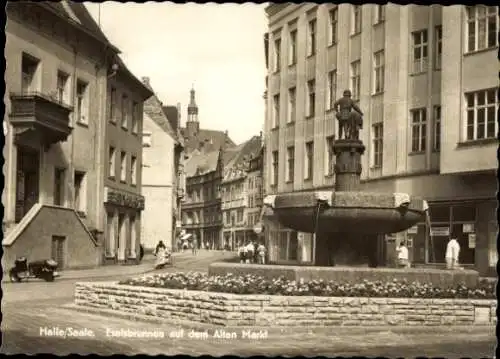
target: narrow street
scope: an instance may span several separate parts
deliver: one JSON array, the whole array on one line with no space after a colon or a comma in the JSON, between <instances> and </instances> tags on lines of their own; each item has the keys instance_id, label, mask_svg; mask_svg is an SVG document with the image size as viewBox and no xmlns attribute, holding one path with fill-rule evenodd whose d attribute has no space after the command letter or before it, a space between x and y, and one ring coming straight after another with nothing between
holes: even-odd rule
<instances>
[{"instance_id":1,"label":"narrow street","mask_svg":"<svg viewBox=\"0 0 500 359\"><path fill-rule=\"evenodd\" d=\"M425 356L468 357L492 357L496 341L492 328L382 328L287 328L242 328L255 330L268 330L268 339L257 341L242 339L229 340L210 338L205 340L189 338L189 332L207 330L212 334L217 328L194 323L182 326L186 334L180 339L169 338L169 334L181 328L176 325L146 323L73 311L62 306L71 303L75 282L90 280L119 280L125 276L116 276L65 280L53 282L3 283L4 296L3 301L2 343L1 352L7 354L25 353L29 354L50 353L61 355L72 353L109 355L119 353L136 354L143 353L152 355L159 354L169 355L180 354L198 355L207 354L216 356L229 354L242 356L259 355L322 355L406 357ZM228 253L201 251L196 257L187 252L176 258L175 266L163 271L205 271L210 263L232 255ZM141 330L165 334L163 338L130 338L109 336L109 330ZM72 328L66 337L52 336L42 333L51 329L64 330ZM241 328L223 328L227 332L233 331L241 333ZM70 335L80 331L80 337ZM379 343L388 343L384 347Z\"/></svg>"}]
</instances>

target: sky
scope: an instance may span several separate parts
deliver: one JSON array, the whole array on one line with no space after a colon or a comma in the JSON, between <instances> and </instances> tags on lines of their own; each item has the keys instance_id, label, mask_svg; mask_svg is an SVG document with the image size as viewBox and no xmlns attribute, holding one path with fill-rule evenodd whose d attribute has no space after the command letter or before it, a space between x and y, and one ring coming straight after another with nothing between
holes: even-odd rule
<instances>
[{"instance_id":1,"label":"sky","mask_svg":"<svg viewBox=\"0 0 500 359\"><path fill-rule=\"evenodd\" d=\"M149 77L151 86L164 105L174 105L181 102L181 119L183 127L187 117L187 107L192 86L196 91L196 99L199 109L200 128L228 131L230 138L240 144L263 130L265 110L263 98L266 74L263 35L268 30L264 4L184 4L147 2L142 4L107 1L103 3L85 3L95 20L99 21L99 4L101 28L110 41L121 50L121 57L137 78Z\"/></svg>"}]
</instances>

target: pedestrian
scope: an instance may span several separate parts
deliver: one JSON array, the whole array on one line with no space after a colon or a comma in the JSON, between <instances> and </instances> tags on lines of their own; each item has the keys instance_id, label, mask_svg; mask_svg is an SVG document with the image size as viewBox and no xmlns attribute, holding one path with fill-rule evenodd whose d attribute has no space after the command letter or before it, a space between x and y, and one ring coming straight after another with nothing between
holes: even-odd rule
<instances>
[{"instance_id":1,"label":"pedestrian","mask_svg":"<svg viewBox=\"0 0 500 359\"><path fill-rule=\"evenodd\" d=\"M208 252L209 249L210 250L209 242L207 239L205 242L205 246Z\"/></svg>"},{"instance_id":2,"label":"pedestrian","mask_svg":"<svg viewBox=\"0 0 500 359\"><path fill-rule=\"evenodd\" d=\"M193 255L196 255L197 254L198 244L197 238L194 234L192 242L192 251Z\"/></svg>"},{"instance_id":3,"label":"pedestrian","mask_svg":"<svg viewBox=\"0 0 500 359\"><path fill-rule=\"evenodd\" d=\"M255 248L252 242L250 241L248 241L247 246L246 245L247 249L246 263L253 263L254 258Z\"/></svg>"},{"instance_id":4,"label":"pedestrian","mask_svg":"<svg viewBox=\"0 0 500 359\"><path fill-rule=\"evenodd\" d=\"M258 262L256 263L261 264L265 264L265 261L266 249L263 243L262 242L258 245L257 250Z\"/></svg>"},{"instance_id":5,"label":"pedestrian","mask_svg":"<svg viewBox=\"0 0 500 359\"><path fill-rule=\"evenodd\" d=\"M238 250L240 261L242 264L246 262L247 256L247 247L242 243L241 242Z\"/></svg>"},{"instance_id":6,"label":"pedestrian","mask_svg":"<svg viewBox=\"0 0 500 359\"><path fill-rule=\"evenodd\" d=\"M446 268L449 269L459 269L458 263L460 248L460 246L456 238L450 238L446 248L445 258L446 262Z\"/></svg>"},{"instance_id":7,"label":"pedestrian","mask_svg":"<svg viewBox=\"0 0 500 359\"><path fill-rule=\"evenodd\" d=\"M142 244L140 244L140 251L139 256L141 262L144 256L144 248Z\"/></svg>"},{"instance_id":8,"label":"pedestrian","mask_svg":"<svg viewBox=\"0 0 500 359\"><path fill-rule=\"evenodd\" d=\"M396 247L397 257L397 261L398 267L403 268L408 268L410 267L409 258L409 252L405 242L403 240L397 248Z\"/></svg>"},{"instance_id":9,"label":"pedestrian","mask_svg":"<svg viewBox=\"0 0 500 359\"><path fill-rule=\"evenodd\" d=\"M160 250L166 251L166 247L162 240L160 240L155 249L154 255L156 256Z\"/></svg>"}]
</instances>

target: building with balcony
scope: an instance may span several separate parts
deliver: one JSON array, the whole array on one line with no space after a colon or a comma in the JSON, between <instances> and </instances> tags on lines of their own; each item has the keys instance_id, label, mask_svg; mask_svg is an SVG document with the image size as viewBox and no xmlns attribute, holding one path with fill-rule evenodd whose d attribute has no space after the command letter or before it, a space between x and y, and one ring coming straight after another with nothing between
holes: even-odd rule
<instances>
[{"instance_id":1,"label":"building with balcony","mask_svg":"<svg viewBox=\"0 0 500 359\"><path fill-rule=\"evenodd\" d=\"M106 148L107 162L104 184L104 205L106 216L106 226L104 240L104 251L105 263L138 263L140 259L140 253L142 213L145 208L145 199L142 193L142 170L143 156L142 140L143 118L143 102L154 94L149 87L134 76L117 55L116 64L108 76L107 87L106 128Z\"/></svg>"},{"instance_id":2,"label":"building with balcony","mask_svg":"<svg viewBox=\"0 0 500 359\"><path fill-rule=\"evenodd\" d=\"M253 229L254 220L260 215L257 202L261 199L257 192L260 184L259 169L252 167L251 175L249 172L252 159L258 157L262 146L261 136L254 136L249 140L238 146L228 149L224 153L224 176L222 181L221 190L223 225L223 242L219 244L221 248L228 244L231 250L236 250L239 245L249 240L255 240L255 235Z\"/></svg>"},{"instance_id":3,"label":"building with balcony","mask_svg":"<svg viewBox=\"0 0 500 359\"><path fill-rule=\"evenodd\" d=\"M333 188L335 182L332 146L338 131L332 104L349 88L365 115L360 137L367 148L363 158L362 191L403 192L422 197L429 202L432 237L426 236L425 223L387 238L387 248L406 238L414 265L442 265L448 237L456 237L461 245L460 262L485 274L492 273L497 262L496 167L498 92L497 66L498 42L498 8L485 6L397 5L306 4L276 3L266 8L269 20L268 45L267 114L265 124L265 194ZM314 263L314 239L312 235L290 231L270 220L267 236L270 262ZM383 261L389 262L390 251L385 249Z\"/></svg>"},{"instance_id":4,"label":"building with balcony","mask_svg":"<svg viewBox=\"0 0 500 359\"><path fill-rule=\"evenodd\" d=\"M142 219L142 243L146 252L153 251L161 239L168 248L176 248L175 243L176 234L180 228L180 208L184 190L184 172L182 167L183 155L183 145L178 126L180 117L179 106L164 106L156 94L147 100L144 105L144 121L142 134L143 142L142 185L142 192L147 203ZM152 90L149 78L143 78L143 83Z\"/></svg>"},{"instance_id":5,"label":"building with balcony","mask_svg":"<svg viewBox=\"0 0 500 359\"><path fill-rule=\"evenodd\" d=\"M223 150L221 149L216 151L202 152L195 150L186 161L184 166L186 179L186 194L181 208L182 218L182 228L189 234L197 236L199 246L202 243L212 249L217 249L221 241L222 219L220 189L223 173Z\"/></svg>"},{"instance_id":6,"label":"building with balcony","mask_svg":"<svg viewBox=\"0 0 500 359\"><path fill-rule=\"evenodd\" d=\"M119 51L106 38L82 4L66 1L56 3L20 1L8 4L5 48L6 66L5 76L6 90L4 98L6 109L4 117L5 143L3 151L5 162L3 170L6 185L1 198L5 209L3 221L4 232L3 249L4 268L9 268L15 257L25 256L30 260L54 258L61 268L92 267L102 263L102 244L103 218L102 204L104 200L103 180L106 126L103 117L106 107L106 85L111 61Z\"/></svg>"}]
</instances>

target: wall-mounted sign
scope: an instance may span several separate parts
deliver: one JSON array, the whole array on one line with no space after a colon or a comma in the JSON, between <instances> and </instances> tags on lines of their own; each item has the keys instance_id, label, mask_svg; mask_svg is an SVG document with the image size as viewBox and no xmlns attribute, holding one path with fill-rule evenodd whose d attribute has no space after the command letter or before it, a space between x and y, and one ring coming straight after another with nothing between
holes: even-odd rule
<instances>
[{"instance_id":1,"label":"wall-mounted sign","mask_svg":"<svg viewBox=\"0 0 500 359\"><path fill-rule=\"evenodd\" d=\"M408 234L417 234L418 232L418 226L414 226L410 228L407 231Z\"/></svg>"},{"instance_id":2,"label":"wall-mounted sign","mask_svg":"<svg viewBox=\"0 0 500 359\"><path fill-rule=\"evenodd\" d=\"M463 233L473 233L474 231L474 223L465 223L467 224L463 224Z\"/></svg>"},{"instance_id":3,"label":"wall-mounted sign","mask_svg":"<svg viewBox=\"0 0 500 359\"><path fill-rule=\"evenodd\" d=\"M408 237L406 241L407 246L408 248L412 248L413 246L413 239L412 237Z\"/></svg>"},{"instance_id":4,"label":"wall-mounted sign","mask_svg":"<svg viewBox=\"0 0 500 359\"><path fill-rule=\"evenodd\" d=\"M475 248L476 246L476 234L471 233L471 234L468 235L468 247L471 248Z\"/></svg>"},{"instance_id":5,"label":"wall-mounted sign","mask_svg":"<svg viewBox=\"0 0 500 359\"><path fill-rule=\"evenodd\" d=\"M254 227L253 229L255 234L261 234L263 231L263 227L262 223L257 223Z\"/></svg>"},{"instance_id":6,"label":"wall-mounted sign","mask_svg":"<svg viewBox=\"0 0 500 359\"><path fill-rule=\"evenodd\" d=\"M435 227L431 228L431 235L434 236L449 236L450 234L450 228L448 227Z\"/></svg>"}]
</instances>

